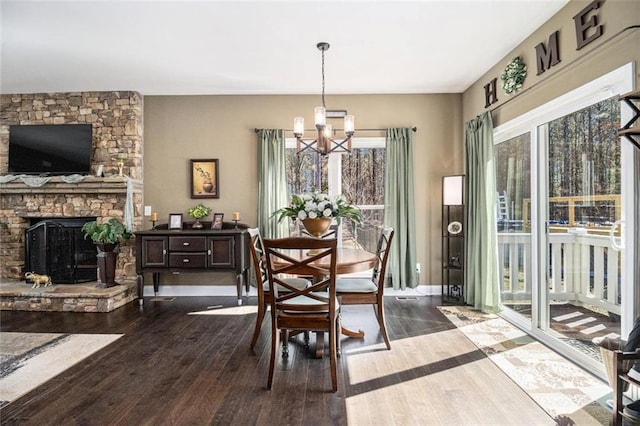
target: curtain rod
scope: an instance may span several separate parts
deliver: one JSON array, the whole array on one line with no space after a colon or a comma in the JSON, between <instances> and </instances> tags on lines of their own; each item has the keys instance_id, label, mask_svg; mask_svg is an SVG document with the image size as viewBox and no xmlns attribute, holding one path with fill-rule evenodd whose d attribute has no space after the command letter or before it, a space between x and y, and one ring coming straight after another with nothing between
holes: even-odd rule
<instances>
[{"instance_id":1,"label":"curtain rod","mask_svg":"<svg viewBox=\"0 0 640 426\"><path fill-rule=\"evenodd\" d=\"M386 128L364 128L362 129L355 129L356 132L361 131L384 131L388 129ZM318 129L315 128L311 129L306 129L303 131L307 132L311 132L316 131ZM414 127L410 127L413 132L417 132L417 128L415 125ZM332 130L337 131L343 131L344 129L335 128ZM255 128L254 127L254 132L257 132L263 129ZM284 131L291 132L294 130L292 129L283 129Z\"/></svg>"},{"instance_id":2,"label":"curtain rod","mask_svg":"<svg viewBox=\"0 0 640 426\"><path fill-rule=\"evenodd\" d=\"M557 76L577 62L583 60L593 53L593 52L600 51L599 49L607 44L611 41L619 36L623 33L629 30L636 29L640 28L640 25L632 25L621 30L612 36L602 42L600 45L589 51L583 55L576 58L562 67L563 68L558 69L557 72L545 79L540 81L518 93L519 96L534 88L541 84L546 82ZM511 97L509 98L501 104L489 110L490 114L501 108L507 104L512 100L517 99L517 95L516 97Z\"/></svg>"}]
</instances>

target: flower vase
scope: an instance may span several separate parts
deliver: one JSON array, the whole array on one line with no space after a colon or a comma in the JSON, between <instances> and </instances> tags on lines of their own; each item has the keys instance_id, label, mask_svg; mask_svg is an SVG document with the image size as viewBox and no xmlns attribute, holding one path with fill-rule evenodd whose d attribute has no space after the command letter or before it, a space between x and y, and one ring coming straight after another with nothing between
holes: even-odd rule
<instances>
[{"instance_id":1,"label":"flower vase","mask_svg":"<svg viewBox=\"0 0 640 426\"><path fill-rule=\"evenodd\" d=\"M320 238L326 233L330 226L332 222L332 218L309 218L302 220L302 222L307 232L316 238ZM315 249L310 251L306 254L311 255L316 255L322 251Z\"/></svg>"},{"instance_id":2,"label":"flower vase","mask_svg":"<svg viewBox=\"0 0 640 426\"><path fill-rule=\"evenodd\" d=\"M203 224L201 223L199 218L195 218L195 221L192 226L193 229L201 229L203 228Z\"/></svg>"},{"instance_id":3,"label":"flower vase","mask_svg":"<svg viewBox=\"0 0 640 426\"><path fill-rule=\"evenodd\" d=\"M214 189L213 183L209 180L204 180L202 185L203 189L204 192L209 193L213 192L213 187Z\"/></svg>"}]
</instances>

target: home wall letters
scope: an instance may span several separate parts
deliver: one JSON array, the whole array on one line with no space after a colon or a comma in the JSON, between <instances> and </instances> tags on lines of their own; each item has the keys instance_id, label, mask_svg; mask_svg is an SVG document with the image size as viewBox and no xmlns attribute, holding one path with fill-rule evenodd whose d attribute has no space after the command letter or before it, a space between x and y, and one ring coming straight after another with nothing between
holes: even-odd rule
<instances>
[{"instance_id":1,"label":"home wall letters","mask_svg":"<svg viewBox=\"0 0 640 426\"><path fill-rule=\"evenodd\" d=\"M604 4L605 0L594 0L573 17L575 29L576 43L576 50L580 50L604 34L604 27L600 22L597 10ZM537 76L543 73L547 70L561 62L559 47L559 29L549 35L547 45L542 42L535 46L537 70ZM495 84L496 80L495 78L484 86L485 98L485 109L498 101Z\"/></svg>"}]
</instances>

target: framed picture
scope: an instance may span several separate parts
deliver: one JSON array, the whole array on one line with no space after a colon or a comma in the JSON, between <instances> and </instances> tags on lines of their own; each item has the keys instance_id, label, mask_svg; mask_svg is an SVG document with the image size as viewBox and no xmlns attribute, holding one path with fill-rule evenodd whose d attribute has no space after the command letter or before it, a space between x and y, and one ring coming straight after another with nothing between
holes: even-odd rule
<instances>
[{"instance_id":1,"label":"framed picture","mask_svg":"<svg viewBox=\"0 0 640 426\"><path fill-rule=\"evenodd\" d=\"M219 159L196 159L189 162L191 166L190 171L191 178L190 182L191 198L219 198L219 174L218 169Z\"/></svg>"},{"instance_id":2,"label":"framed picture","mask_svg":"<svg viewBox=\"0 0 640 426\"><path fill-rule=\"evenodd\" d=\"M214 213L211 229L222 229L223 224L223 220L224 214L222 213Z\"/></svg>"},{"instance_id":3,"label":"framed picture","mask_svg":"<svg viewBox=\"0 0 640 426\"><path fill-rule=\"evenodd\" d=\"M183 223L182 214L180 213L171 213L170 215L169 213L168 229L182 229Z\"/></svg>"}]
</instances>

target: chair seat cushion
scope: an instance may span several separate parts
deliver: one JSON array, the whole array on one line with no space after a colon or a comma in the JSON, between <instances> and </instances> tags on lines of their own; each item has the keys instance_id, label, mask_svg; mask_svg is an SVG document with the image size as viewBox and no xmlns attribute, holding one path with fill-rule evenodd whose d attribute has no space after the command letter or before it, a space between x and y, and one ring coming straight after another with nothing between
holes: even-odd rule
<instances>
[{"instance_id":1,"label":"chair seat cushion","mask_svg":"<svg viewBox=\"0 0 640 426\"><path fill-rule=\"evenodd\" d=\"M369 279L347 278L340 278L336 280L336 293L373 293L377 292L377 286Z\"/></svg>"},{"instance_id":2,"label":"chair seat cushion","mask_svg":"<svg viewBox=\"0 0 640 426\"><path fill-rule=\"evenodd\" d=\"M296 296L282 303L282 306L286 307L286 305L293 305L306 306L321 305L326 303L309 297L303 296ZM318 293L312 292L312 294L317 294L318 296L326 298L328 293L324 292ZM339 304L336 298L336 310L339 310ZM317 311L320 312L327 312L325 311ZM310 312L305 312L306 315Z\"/></svg>"},{"instance_id":3,"label":"chair seat cushion","mask_svg":"<svg viewBox=\"0 0 640 426\"><path fill-rule=\"evenodd\" d=\"M287 278L283 279L288 284L298 289L303 289L309 287L311 283L308 279L296 277ZM269 292L269 284L268 280L263 283L263 287L264 291ZM281 285L277 288L279 292L285 292L290 291Z\"/></svg>"}]
</instances>

